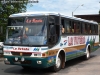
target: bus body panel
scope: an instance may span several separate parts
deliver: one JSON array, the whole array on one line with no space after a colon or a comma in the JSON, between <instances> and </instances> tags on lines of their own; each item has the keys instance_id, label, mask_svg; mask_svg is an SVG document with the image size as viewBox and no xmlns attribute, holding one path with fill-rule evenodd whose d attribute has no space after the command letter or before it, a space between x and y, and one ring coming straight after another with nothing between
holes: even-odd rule
<instances>
[{"instance_id":1,"label":"bus body panel","mask_svg":"<svg viewBox=\"0 0 100 75\"><path fill-rule=\"evenodd\" d=\"M70 40L73 40L72 42L73 42L72 45L74 42L74 40L76 40L76 37L79 39L78 40L78 41L75 41L77 42L78 45L68 46L68 43L72 43L68 41L68 39L64 38L62 38L59 44L54 47L50 49L46 47L47 48L43 48L41 47L40 46L39 51L34 52L34 51L31 50L34 50L34 48L38 48L36 47L27 47L22 51L18 48L20 48L24 49L23 46L17 46L19 47L13 46L12 50L11 49L12 46L4 46L4 58L5 58L9 59L7 60L10 61L10 64L15 65L23 65L32 66L36 68L46 68L54 65L56 61L57 53L58 55L59 50L64 50L66 55L66 61L79 57L85 55L87 45L91 45L91 52L97 50L95 49L99 48L99 44L98 40L94 40L96 41L94 42L93 43L94 39L93 37L95 36L84 36L85 38L86 39L82 38L81 38L81 42L83 39L83 43L85 44L81 44L79 45L79 42L80 44L79 40L80 38L78 38L79 37L81 36L67 36L69 38L73 38ZM29 64L15 64L13 60L15 60L16 57L18 57L19 61L22 57L23 58L27 61L27 60L31 60L33 62ZM37 56L33 56L31 55L30 57L26 56L23 56L24 52L26 52L25 50L27 50L29 48L30 49L29 52L31 51L34 54L36 54L34 53L39 54L40 52L40 56L36 57ZM16 48L16 52L23 53L22 55L18 54L20 55L11 55L13 54L9 55L5 55L5 52L9 51L7 52L13 52L13 50L15 50ZM41 64L37 64L37 61L41 61L43 63ZM94 38L98 38L98 36L97 36ZM44 56L41 55L45 54L44 55ZM61 45L62 44L64 45Z\"/></svg>"},{"instance_id":2,"label":"bus body panel","mask_svg":"<svg viewBox=\"0 0 100 75\"><path fill-rule=\"evenodd\" d=\"M26 31L27 33L32 31L32 34L30 34L30 38L23 44L19 40L18 44L20 42L20 46L14 45L16 46L9 44L13 41L11 40L12 39L8 40L10 38L8 38L7 39L7 44L4 44L3 51L5 60L5 64L13 65L28 66L36 68L45 68L49 67L54 66L57 61L56 59L58 58L60 52L63 51L64 51L65 55L65 61L66 61L82 56L86 54L86 50L90 47L90 52L92 52L98 49L99 47L99 42L98 27L98 23L96 22L86 20L73 17L72 18L67 16L61 15L57 13L54 14L50 13L42 13L42 15L38 13L21 13L17 14L14 14L10 15L10 20L13 19L11 23L15 25L10 25L8 23L8 30L6 31L8 32L11 30L18 29L18 27L24 30L22 36ZM56 37L60 37L59 38L54 44L48 40L50 39L50 27L52 28L53 26L56 28L53 30L57 30L59 31L55 31L57 35ZM45 42L46 46L43 45L45 40L45 38L44 36L42 37L39 36L38 38L35 34L36 32L37 34L39 30L42 31L47 38L46 37L48 43ZM93 25L94 27L90 27L91 29L88 33L89 34L83 32L82 26L86 25L84 24L91 26ZM65 33L61 33L61 28L64 23L66 26ZM14 39L15 36L13 36L13 40L15 41L14 43L16 43L16 41L17 40L18 41L21 37L17 39L15 40ZM69 27L68 32L70 28L71 29L73 29L68 33L67 32L67 27ZM92 30L95 26L95 29L96 27L95 33L91 33L94 32ZM80 29L80 31L78 33L74 32L78 30ZM37 43L36 40L37 41L36 39L39 38L40 38L40 41L39 39ZM19 26L20 25L20 21L22 25L23 26ZM75 24L77 26L74 28ZM54 36L54 41L56 40ZM35 40L35 43L33 44L31 44L34 42ZM52 46L51 48L50 44L50 42ZM9 36L8 35L8 33L7 33L7 37ZM17 27L16 24L19 24L18 25ZM38 45L38 47L36 46L34 45ZM43 27L41 25L42 23ZM24 27L25 25L26 27L26 28ZM31 43L27 43L30 42L32 42ZM23 22L25 21L26 23ZM24 45L25 43L25 46L22 45ZM53 25L51 24L55 24ZM34 32L34 36L33 35ZM34 39L32 38L36 38ZM40 17L41 16L43 17ZM17 21L19 22L16 22ZM38 26L40 27L37 27ZM71 27L72 25L72 28ZM78 28L79 26L79 29ZM76 30L73 30L74 29ZM42 39L44 40L41 40ZM38 43L39 42L39 45Z\"/></svg>"}]
</instances>

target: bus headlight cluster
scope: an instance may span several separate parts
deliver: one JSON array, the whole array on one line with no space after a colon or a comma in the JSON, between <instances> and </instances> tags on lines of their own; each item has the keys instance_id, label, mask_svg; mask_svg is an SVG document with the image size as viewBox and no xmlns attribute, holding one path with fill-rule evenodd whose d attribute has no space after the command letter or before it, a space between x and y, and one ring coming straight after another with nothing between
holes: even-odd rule
<instances>
[{"instance_id":1,"label":"bus headlight cluster","mask_svg":"<svg viewBox=\"0 0 100 75\"><path fill-rule=\"evenodd\" d=\"M10 52L4 52L4 55L10 55Z\"/></svg>"},{"instance_id":2,"label":"bus headlight cluster","mask_svg":"<svg viewBox=\"0 0 100 75\"><path fill-rule=\"evenodd\" d=\"M6 61L8 61L8 59L6 58L3 59Z\"/></svg>"},{"instance_id":3,"label":"bus headlight cluster","mask_svg":"<svg viewBox=\"0 0 100 75\"><path fill-rule=\"evenodd\" d=\"M4 60L5 64L10 64L10 63L6 57Z\"/></svg>"},{"instance_id":4,"label":"bus headlight cluster","mask_svg":"<svg viewBox=\"0 0 100 75\"><path fill-rule=\"evenodd\" d=\"M42 61L37 61L37 64L42 64Z\"/></svg>"},{"instance_id":5,"label":"bus headlight cluster","mask_svg":"<svg viewBox=\"0 0 100 75\"><path fill-rule=\"evenodd\" d=\"M15 61L18 61L18 57L15 57Z\"/></svg>"}]
</instances>

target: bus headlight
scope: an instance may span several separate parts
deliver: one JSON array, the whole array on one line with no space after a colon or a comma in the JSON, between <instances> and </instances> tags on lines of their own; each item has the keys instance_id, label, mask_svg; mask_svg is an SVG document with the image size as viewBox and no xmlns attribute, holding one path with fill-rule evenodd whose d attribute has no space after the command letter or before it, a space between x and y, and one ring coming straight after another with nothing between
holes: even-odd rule
<instances>
[{"instance_id":1,"label":"bus headlight","mask_svg":"<svg viewBox=\"0 0 100 75\"><path fill-rule=\"evenodd\" d=\"M15 57L15 61L18 61L18 57Z\"/></svg>"},{"instance_id":2,"label":"bus headlight","mask_svg":"<svg viewBox=\"0 0 100 75\"><path fill-rule=\"evenodd\" d=\"M10 63L6 57L4 60L5 64L10 64Z\"/></svg>"},{"instance_id":3,"label":"bus headlight","mask_svg":"<svg viewBox=\"0 0 100 75\"><path fill-rule=\"evenodd\" d=\"M22 57L21 60L22 62L26 60Z\"/></svg>"},{"instance_id":4,"label":"bus headlight","mask_svg":"<svg viewBox=\"0 0 100 75\"><path fill-rule=\"evenodd\" d=\"M10 52L4 52L4 55L10 55Z\"/></svg>"},{"instance_id":5,"label":"bus headlight","mask_svg":"<svg viewBox=\"0 0 100 75\"><path fill-rule=\"evenodd\" d=\"M37 64L42 64L42 61L37 61Z\"/></svg>"},{"instance_id":6,"label":"bus headlight","mask_svg":"<svg viewBox=\"0 0 100 75\"><path fill-rule=\"evenodd\" d=\"M8 59L6 58L3 60L8 61Z\"/></svg>"}]
</instances>

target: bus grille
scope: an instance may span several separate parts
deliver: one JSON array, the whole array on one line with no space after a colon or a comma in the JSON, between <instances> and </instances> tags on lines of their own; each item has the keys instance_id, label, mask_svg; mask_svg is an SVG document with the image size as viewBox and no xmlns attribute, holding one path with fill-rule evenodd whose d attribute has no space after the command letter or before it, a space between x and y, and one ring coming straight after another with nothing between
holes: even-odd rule
<instances>
[{"instance_id":1,"label":"bus grille","mask_svg":"<svg viewBox=\"0 0 100 75\"><path fill-rule=\"evenodd\" d=\"M23 56L31 56L32 54L33 53L29 53L21 52L12 52L11 51L12 55Z\"/></svg>"}]
</instances>

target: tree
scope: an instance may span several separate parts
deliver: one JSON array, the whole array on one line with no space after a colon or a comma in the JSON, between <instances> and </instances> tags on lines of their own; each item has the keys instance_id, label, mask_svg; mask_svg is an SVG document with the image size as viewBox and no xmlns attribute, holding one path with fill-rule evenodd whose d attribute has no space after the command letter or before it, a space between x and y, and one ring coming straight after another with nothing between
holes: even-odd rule
<instances>
[{"instance_id":1,"label":"tree","mask_svg":"<svg viewBox=\"0 0 100 75\"><path fill-rule=\"evenodd\" d=\"M2 35L6 33L6 25L7 25L7 20L10 14L13 14L13 13L21 13L21 12L25 12L26 11L27 0L13 0L13 3L11 2L11 0L7 0L7 3L6 0L5 0L5 2L0 2L0 32L1 32L1 28L3 30L3 33L2 34L0 33L0 41L3 41L4 40L4 35ZM21 1L23 1L22 3ZM2 0L3 1L3 0ZM15 1L15 2L14 2ZM2 28L3 28L3 29Z\"/></svg>"},{"instance_id":2,"label":"tree","mask_svg":"<svg viewBox=\"0 0 100 75\"><path fill-rule=\"evenodd\" d=\"M99 16L100 14L100 9L99 11Z\"/></svg>"}]
</instances>

